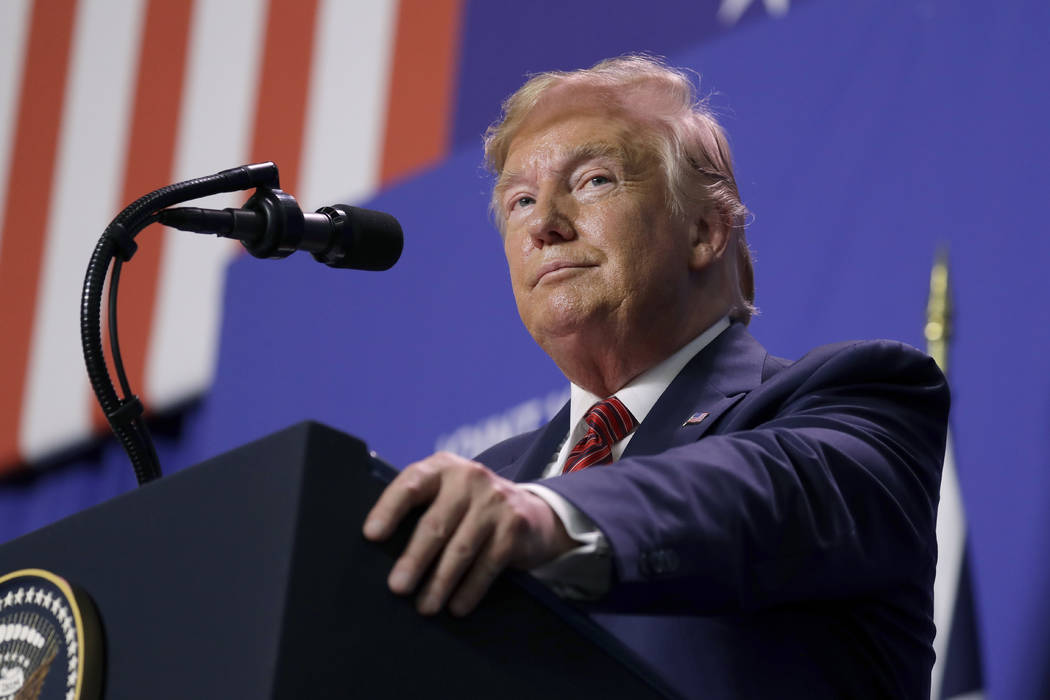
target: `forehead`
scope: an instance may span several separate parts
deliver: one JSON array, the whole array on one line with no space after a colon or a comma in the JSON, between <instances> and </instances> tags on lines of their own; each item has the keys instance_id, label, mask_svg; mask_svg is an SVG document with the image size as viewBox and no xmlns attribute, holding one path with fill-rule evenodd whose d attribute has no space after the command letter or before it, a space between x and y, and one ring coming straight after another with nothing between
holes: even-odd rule
<instances>
[{"instance_id":1,"label":"forehead","mask_svg":"<svg viewBox=\"0 0 1050 700\"><path fill-rule=\"evenodd\" d=\"M600 114L589 112L561 112L538 119L530 119L524 123L511 140L504 165L504 172L514 164L522 164L526 161L561 156L583 150L599 151L610 155L626 152L630 128L618 115Z\"/></svg>"},{"instance_id":2,"label":"forehead","mask_svg":"<svg viewBox=\"0 0 1050 700\"><path fill-rule=\"evenodd\" d=\"M598 158L611 159L630 169L640 167L651 160L653 154L642 136L642 126L619 113L563 110L527 120L512 138L496 187L497 191L510 182L525 177L529 177L545 171L566 169L582 162Z\"/></svg>"}]
</instances>

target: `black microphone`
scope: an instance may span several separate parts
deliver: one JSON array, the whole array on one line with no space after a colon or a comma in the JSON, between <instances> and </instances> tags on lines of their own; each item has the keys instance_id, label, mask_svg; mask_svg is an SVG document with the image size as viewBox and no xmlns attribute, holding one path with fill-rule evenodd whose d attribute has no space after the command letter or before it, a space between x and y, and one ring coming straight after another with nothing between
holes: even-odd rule
<instances>
[{"instance_id":1,"label":"black microphone","mask_svg":"<svg viewBox=\"0 0 1050 700\"><path fill-rule=\"evenodd\" d=\"M236 239L256 258L283 258L298 250L309 251L316 260L331 267L379 271L388 269L396 263L403 249L403 232L397 219L386 213L340 204L320 208L314 213L303 213L292 196L276 188L260 187L242 208L228 208L219 210L190 207L165 209L158 214L160 223L178 229Z\"/></svg>"}]
</instances>

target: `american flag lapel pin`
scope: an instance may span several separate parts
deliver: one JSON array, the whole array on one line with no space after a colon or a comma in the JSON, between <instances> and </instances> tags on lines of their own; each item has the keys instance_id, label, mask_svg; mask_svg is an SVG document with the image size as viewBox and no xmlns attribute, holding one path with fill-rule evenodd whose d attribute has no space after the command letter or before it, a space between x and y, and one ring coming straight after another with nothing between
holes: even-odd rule
<instances>
[{"instance_id":1,"label":"american flag lapel pin","mask_svg":"<svg viewBox=\"0 0 1050 700\"><path fill-rule=\"evenodd\" d=\"M692 415L682 424L682 428L683 427L691 425L695 425L700 423L710 414L707 412L699 412Z\"/></svg>"}]
</instances>

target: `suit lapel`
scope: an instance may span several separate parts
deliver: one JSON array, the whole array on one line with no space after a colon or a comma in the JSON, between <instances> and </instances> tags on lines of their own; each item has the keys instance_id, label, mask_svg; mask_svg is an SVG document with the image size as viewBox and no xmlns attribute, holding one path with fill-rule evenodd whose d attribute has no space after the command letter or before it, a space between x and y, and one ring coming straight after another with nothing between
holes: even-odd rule
<instances>
[{"instance_id":1,"label":"suit lapel","mask_svg":"<svg viewBox=\"0 0 1050 700\"><path fill-rule=\"evenodd\" d=\"M733 324L687 364L673 381L638 428L622 457L656 454L669 448L695 441L703 436L724 412L746 396L749 391L761 383L762 369L767 353L742 324Z\"/></svg>"},{"instance_id":2,"label":"suit lapel","mask_svg":"<svg viewBox=\"0 0 1050 700\"><path fill-rule=\"evenodd\" d=\"M554 458L568 432L569 405L568 401L546 426L538 430L536 439L532 440L525 452L505 467L497 470L499 475L516 482L535 480L540 478L545 468Z\"/></svg>"},{"instance_id":3,"label":"suit lapel","mask_svg":"<svg viewBox=\"0 0 1050 700\"><path fill-rule=\"evenodd\" d=\"M638 428L625 450L623 457L653 454L700 439L725 411L744 398L749 391L761 383L762 370L767 354L765 350L741 324L733 324L687 364L673 381ZM536 432L536 436L521 455L505 466L496 470L502 477L518 482L538 479L556 454L568 432L569 406L567 402L550 422ZM703 420L686 425L691 416L707 413Z\"/></svg>"}]
</instances>

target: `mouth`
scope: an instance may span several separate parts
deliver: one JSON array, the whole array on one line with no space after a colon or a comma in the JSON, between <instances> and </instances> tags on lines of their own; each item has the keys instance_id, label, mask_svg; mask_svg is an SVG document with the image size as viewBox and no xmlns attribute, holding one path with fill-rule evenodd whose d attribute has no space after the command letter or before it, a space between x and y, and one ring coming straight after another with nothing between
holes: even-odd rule
<instances>
[{"instance_id":1,"label":"mouth","mask_svg":"<svg viewBox=\"0 0 1050 700\"><path fill-rule=\"evenodd\" d=\"M534 275L532 287L536 287L546 278L553 279L565 275L572 274L572 272L596 266L596 264L581 261L561 260L552 260L541 265Z\"/></svg>"}]
</instances>

